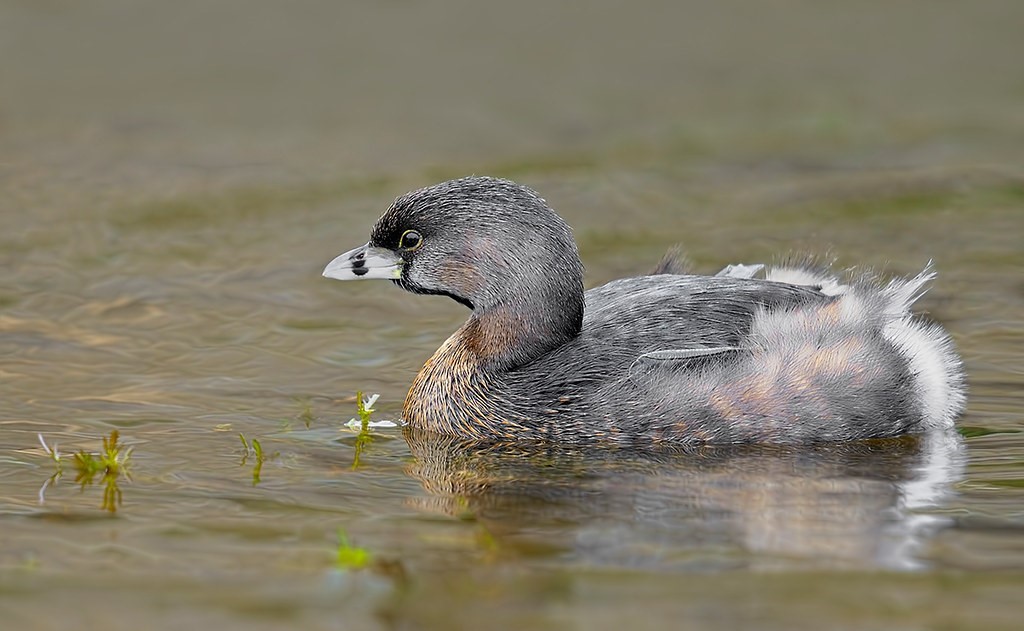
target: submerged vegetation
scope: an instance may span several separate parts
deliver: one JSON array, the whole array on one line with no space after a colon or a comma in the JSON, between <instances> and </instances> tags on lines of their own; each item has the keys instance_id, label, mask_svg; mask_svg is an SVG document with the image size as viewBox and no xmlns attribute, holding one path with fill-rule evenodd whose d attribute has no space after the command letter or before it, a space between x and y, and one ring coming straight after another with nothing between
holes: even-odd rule
<instances>
[{"instance_id":1,"label":"submerged vegetation","mask_svg":"<svg viewBox=\"0 0 1024 631\"><path fill-rule=\"evenodd\" d=\"M377 576L389 579L397 583L406 583L408 579L407 569L401 559L382 557L364 548L352 544L345 530L339 527L336 532L337 538L333 563L335 571L341 574L360 571L367 571Z\"/></svg>"},{"instance_id":2,"label":"submerged vegetation","mask_svg":"<svg viewBox=\"0 0 1024 631\"><path fill-rule=\"evenodd\" d=\"M367 567L370 563L372 558L370 554L366 549L354 546L350 542L346 533L343 528L338 528L337 533L337 544L335 560L336 568L342 570L359 570Z\"/></svg>"},{"instance_id":3,"label":"submerged vegetation","mask_svg":"<svg viewBox=\"0 0 1024 631\"><path fill-rule=\"evenodd\" d=\"M101 508L113 514L123 503L123 496L119 482L122 477L131 482L129 467L133 448L124 446L120 441L119 431L115 429L111 431L109 437L103 439L103 450L96 454L81 449L66 460L62 455L56 442L50 447L41 434L38 435L39 441L46 453L54 463L56 470L47 480L39 492L39 503L45 503L45 493L49 486L54 485L64 476L64 464L69 461L75 472L75 481L83 492L86 486L94 484L98 476L104 488Z\"/></svg>"}]
</instances>

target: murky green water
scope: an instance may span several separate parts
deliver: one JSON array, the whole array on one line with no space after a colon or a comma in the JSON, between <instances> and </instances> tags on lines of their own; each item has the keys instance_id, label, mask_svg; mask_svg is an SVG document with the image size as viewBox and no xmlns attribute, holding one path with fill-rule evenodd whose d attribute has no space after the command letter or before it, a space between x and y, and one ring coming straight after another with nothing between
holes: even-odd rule
<instances>
[{"instance_id":1,"label":"murky green water","mask_svg":"<svg viewBox=\"0 0 1024 631\"><path fill-rule=\"evenodd\" d=\"M528 1L497 10L472 2L77 2L54 0L0 4L0 627L14 629L101 628L585 628L830 629L1019 628L1024 572L1024 44L1024 6L1010 1L939 7L931 3L589 3L587 10ZM408 295L386 284L340 285L319 277L330 257L361 242L390 198L415 186L470 172L510 176L536 187L575 226L591 285L651 268L667 247L680 242L700 270L797 250L830 251L841 261L910 274L934 258L941 279L921 305L951 330L967 362L971 401L959 436L806 449L758 448L636 452L491 448L375 430L367 445L343 425L355 415L354 391L381 393L376 419L396 418L405 390L419 366L467 313L449 300ZM65 453L96 451L114 428L132 452L129 473L109 489L100 475L78 482L70 461L58 480L36 434ZM338 529L372 556L367 569L349 572L339 560ZM266 460L244 455L238 434L260 441Z\"/></svg>"}]
</instances>

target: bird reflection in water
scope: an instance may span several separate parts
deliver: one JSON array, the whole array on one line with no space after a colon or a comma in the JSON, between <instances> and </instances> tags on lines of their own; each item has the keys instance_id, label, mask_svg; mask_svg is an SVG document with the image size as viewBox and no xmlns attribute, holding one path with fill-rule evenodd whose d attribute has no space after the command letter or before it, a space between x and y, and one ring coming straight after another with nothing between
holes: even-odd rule
<instances>
[{"instance_id":1,"label":"bird reflection in water","mask_svg":"<svg viewBox=\"0 0 1024 631\"><path fill-rule=\"evenodd\" d=\"M407 470L429 493L414 500L420 509L478 520L498 545L530 555L548 555L568 563L689 570L802 568L913 569L927 565L925 546L933 535L951 522L938 512L964 471L963 442L951 431L855 443L798 446L674 447L621 448L512 443L484 443L407 429L406 436L414 457Z\"/></svg>"}]
</instances>

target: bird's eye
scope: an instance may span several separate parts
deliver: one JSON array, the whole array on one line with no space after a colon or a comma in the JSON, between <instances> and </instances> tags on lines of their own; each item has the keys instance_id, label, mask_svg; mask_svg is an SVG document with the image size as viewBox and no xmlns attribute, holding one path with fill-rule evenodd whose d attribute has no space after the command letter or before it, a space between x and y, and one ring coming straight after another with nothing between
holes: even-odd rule
<instances>
[{"instance_id":1,"label":"bird's eye","mask_svg":"<svg viewBox=\"0 0 1024 631\"><path fill-rule=\"evenodd\" d=\"M399 242L399 247L408 250L414 250L420 246L422 242L422 236L417 230L407 230L402 235Z\"/></svg>"}]
</instances>

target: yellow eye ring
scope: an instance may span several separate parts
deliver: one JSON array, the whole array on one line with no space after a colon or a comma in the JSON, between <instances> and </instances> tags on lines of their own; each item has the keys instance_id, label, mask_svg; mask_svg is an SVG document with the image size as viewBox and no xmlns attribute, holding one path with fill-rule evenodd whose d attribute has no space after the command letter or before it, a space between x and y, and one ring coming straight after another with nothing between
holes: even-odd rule
<instances>
[{"instance_id":1,"label":"yellow eye ring","mask_svg":"<svg viewBox=\"0 0 1024 631\"><path fill-rule=\"evenodd\" d=\"M401 236L399 242L399 247L408 251L412 251L418 248L422 243L423 239L421 234L415 230L411 229L405 231Z\"/></svg>"}]
</instances>

